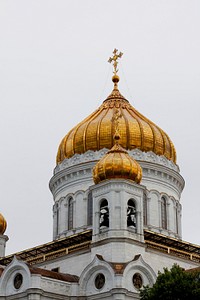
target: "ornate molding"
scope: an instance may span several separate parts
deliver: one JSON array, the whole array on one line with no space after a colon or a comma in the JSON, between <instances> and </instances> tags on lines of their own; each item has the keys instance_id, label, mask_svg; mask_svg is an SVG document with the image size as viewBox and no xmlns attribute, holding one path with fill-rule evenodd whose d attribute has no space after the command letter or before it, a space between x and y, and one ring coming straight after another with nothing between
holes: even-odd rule
<instances>
[{"instance_id":1,"label":"ornate molding","mask_svg":"<svg viewBox=\"0 0 200 300\"><path fill-rule=\"evenodd\" d=\"M56 174L60 171L72 166L80 164L87 162L95 161L99 161L107 152L109 150L105 148L98 151L92 151L90 150L83 154L76 154L72 157L68 159L66 159L56 166L54 170L54 174ZM160 156L156 155L153 151L147 152L142 152L142 151L138 149L128 150L129 155L138 161L145 161L155 163L160 165L165 166L177 172L179 172L179 166L172 162L174 161L169 160L164 156Z\"/></svg>"},{"instance_id":2,"label":"ornate molding","mask_svg":"<svg viewBox=\"0 0 200 300\"><path fill-rule=\"evenodd\" d=\"M61 283L55 280L48 278L41 278L41 288L46 291L52 293L62 295L66 295L71 289L71 285L68 283Z\"/></svg>"},{"instance_id":3,"label":"ornate molding","mask_svg":"<svg viewBox=\"0 0 200 300\"><path fill-rule=\"evenodd\" d=\"M55 197L64 189L66 189L78 184L80 185L84 183L87 188L93 184L92 175L92 170L95 162L89 162L81 165L76 165L62 170L53 176L49 183L50 189ZM146 183L150 181L162 185L167 186L172 189L180 196L181 193L184 187L184 181L181 175L175 171L169 169L164 166L158 165L154 163L146 162L140 162L143 170L143 175L142 184L146 185Z\"/></svg>"},{"instance_id":4,"label":"ornate molding","mask_svg":"<svg viewBox=\"0 0 200 300\"><path fill-rule=\"evenodd\" d=\"M93 192L93 194L98 196L106 193L109 191L113 190L116 192L120 192L121 190L125 190L131 194L133 193L140 197L141 196L143 195L144 188L141 184L141 186L139 186L134 183L130 182L130 183L123 179L120 180L120 183L118 180L114 179L110 180L112 181L105 181L98 184L98 186L96 186L94 185L91 189Z\"/></svg>"},{"instance_id":5,"label":"ornate molding","mask_svg":"<svg viewBox=\"0 0 200 300\"><path fill-rule=\"evenodd\" d=\"M99 151L88 151L83 154L75 154L72 158L66 159L55 168L54 175L50 181L50 189L55 197L61 192L65 189L72 187L78 184L86 184L87 188L93 184L92 174L92 170L96 162L103 156L107 153L107 149L103 149ZM164 185L172 189L180 196L181 193L184 187L184 180L180 174L178 166L171 161L167 160L165 157L156 155L152 152L143 152L137 149L135 149L128 152L135 159L140 162L143 172L142 184L146 185L146 183L151 181L157 184Z\"/></svg>"}]
</instances>

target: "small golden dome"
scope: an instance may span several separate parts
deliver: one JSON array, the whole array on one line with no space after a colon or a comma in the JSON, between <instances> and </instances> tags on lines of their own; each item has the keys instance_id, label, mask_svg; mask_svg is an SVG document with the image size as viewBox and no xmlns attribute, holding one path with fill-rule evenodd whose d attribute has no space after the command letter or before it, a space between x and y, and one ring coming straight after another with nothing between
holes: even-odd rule
<instances>
[{"instance_id":1,"label":"small golden dome","mask_svg":"<svg viewBox=\"0 0 200 300\"><path fill-rule=\"evenodd\" d=\"M5 219L1 213L0 216L0 235L3 235L7 227L7 223Z\"/></svg>"},{"instance_id":2,"label":"small golden dome","mask_svg":"<svg viewBox=\"0 0 200 300\"><path fill-rule=\"evenodd\" d=\"M87 152L88 150L97 151L104 148L110 149L114 146L113 135L115 131L115 126L113 119L116 109L118 110L121 116L119 120L119 133L121 137L120 143L123 148L129 150L137 148L145 152L151 151L158 155L163 155L168 159L176 163L176 154L175 147L166 133L156 125L141 114L133 107L130 104L120 93L117 86L118 76L114 74L113 78L114 84L114 88L112 92L97 110L73 128L63 139L60 144L57 155L57 164L61 163L65 158L69 158L76 154L81 154Z\"/></svg>"},{"instance_id":3,"label":"small golden dome","mask_svg":"<svg viewBox=\"0 0 200 300\"><path fill-rule=\"evenodd\" d=\"M116 143L112 148L112 149L107 152L105 156L101 159L97 163L93 169L93 179L95 183L96 184L97 184L102 181L108 179L120 178L127 179L131 180L139 184L142 178L142 169L140 165L132 158L129 155L127 151L123 148L116 142Z\"/></svg>"}]
</instances>

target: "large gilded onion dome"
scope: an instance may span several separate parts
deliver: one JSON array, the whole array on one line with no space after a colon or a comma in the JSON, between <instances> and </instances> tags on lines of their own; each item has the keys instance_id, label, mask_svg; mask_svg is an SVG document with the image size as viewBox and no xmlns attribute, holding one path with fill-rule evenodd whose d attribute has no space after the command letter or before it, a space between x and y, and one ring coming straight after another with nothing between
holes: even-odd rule
<instances>
[{"instance_id":1,"label":"large gilded onion dome","mask_svg":"<svg viewBox=\"0 0 200 300\"><path fill-rule=\"evenodd\" d=\"M61 163L65 158L69 158L76 154L81 154L86 152L89 150L96 151L104 148L111 149L114 144L113 136L115 132L114 116L117 109L122 117L119 120L119 133L121 137L120 143L123 148L127 150L131 150L137 148L145 152L151 151L158 155L163 155L168 159L176 163L176 154L175 147L166 133L151 121L138 112L121 94L118 89L119 76L115 75L113 76L114 88L112 92L98 109L77 125L64 137L60 144L57 155L57 164Z\"/></svg>"},{"instance_id":2,"label":"large gilded onion dome","mask_svg":"<svg viewBox=\"0 0 200 300\"><path fill-rule=\"evenodd\" d=\"M142 169L140 165L132 158L131 158L126 150L120 146L118 142L116 141L115 145L113 146L111 150L108 151L104 157L99 160L93 169L93 179L95 183L96 184L97 184L102 181L108 179L113 179L120 178L132 180L137 183L141 183L140 182L142 178Z\"/></svg>"},{"instance_id":3,"label":"large gilded onion dome","mask_svg":"<svg viewBox=\"0 0 200 300\"><path fill-rule=\"evenodd\" d=\"M7 223L5 219L1 213L0 216L0 235L3 235L7 227Z\"/></svg>"}]
</instances>

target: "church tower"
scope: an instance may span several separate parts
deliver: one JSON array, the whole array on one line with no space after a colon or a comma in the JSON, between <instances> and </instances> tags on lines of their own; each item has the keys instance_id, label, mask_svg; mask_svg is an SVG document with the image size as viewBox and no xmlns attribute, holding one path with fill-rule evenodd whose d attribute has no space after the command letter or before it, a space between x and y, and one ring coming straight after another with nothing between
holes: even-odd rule
<instances>
[{"instance_id":1,"label":"church tower","mask_svg":"<svg viewBox=\"0 0 200 300\"><path fill-rule=\"evenodd\" d=\"M132 158L130 156L126 150L120 146L120 137L118 131L118 119L121 117L118 110L116 110L114 117L116 124L116 131L114 136L115 144L99 162L95 166L93 169L93 178L96 185L91 188L94 208L93 211L93 241L101 240L105 238L109 239L119 237L129 237L132 233L134 238L139 240L142 239L143 233L143 218L141 217L143 214L143 198L144 188L139 185L142 178L142 170L139 164Z\"/></svg>"},{"instance_id":2,"label":"church tower","mask_svg":"<svg viewBox=\"0 0 200 300\"><path fill-rule=\"evenodd\" d=\"M118 59L123 55L114 50L113 55L109 60L114 66L113 79L114 87L112 92L97 110L73 128L62 140L58 150L57 159L57 165L50 183L50 188L54 197L54 225L53 238L56 239L74 234L93 227L94 240L96 240L98 217L101 222L103 208L98 211L96 207L97 191L101 190L100 186L112 184L116 180L115 187L116 191L110 194L109 198L116 197L116 199L110 200L110 205L116 205L114 214L117 220L111 217L109 226L113 226L118 230L124 229L132 233L137 233L137 239L142 240L144 229L181 239L181 209L180 198L184 185L184 181L179 172L179 168L176 162L176 153L174 145L166 133L156 125L141 114L120 94L118 87L119 78L117 69ZM133 225L124 227L128 219L127 212L131 210L136 212L131 218L137 219L137 226L133 229ZM127 199L126 207L121 203L122 190L125 193L122 198ZM116 144L115 135L116 128L121 141ZM128 183L126 191L120 187ZM104 200L100 207L108 206ZM96 185L93 186L92 171L94 179ZM131 189L129 185L134 183L135 187ZM101 159L106 153L106 158ZM132 169L127 171L128 166ZM137 195L134 196L133 189Z\"/></svg>"}]
</instances>

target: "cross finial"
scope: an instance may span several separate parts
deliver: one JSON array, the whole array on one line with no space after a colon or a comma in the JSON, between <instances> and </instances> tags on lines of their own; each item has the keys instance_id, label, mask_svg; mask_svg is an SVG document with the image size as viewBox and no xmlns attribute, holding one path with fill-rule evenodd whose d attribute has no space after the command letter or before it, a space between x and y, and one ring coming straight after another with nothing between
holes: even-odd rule
<instances>
[{"instance_id":1,"label":"cross finial","mask_svg":"<svg viewBox=\"0 0 200 300\"><path fill-rule=\"evenodd\" d=\"M109 58L108 62L111 63L113 62L114 72L113 70L114 75L117 75L118 70L117 67L118 63L118 59L122 57L123 53L122 52L116 53L119 51L115 48L113 52L113 56Z\"/></svg>"}]
</instances>

